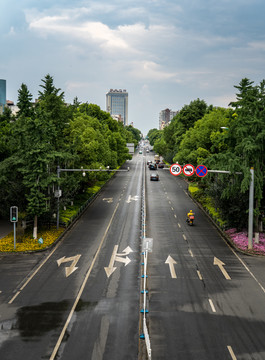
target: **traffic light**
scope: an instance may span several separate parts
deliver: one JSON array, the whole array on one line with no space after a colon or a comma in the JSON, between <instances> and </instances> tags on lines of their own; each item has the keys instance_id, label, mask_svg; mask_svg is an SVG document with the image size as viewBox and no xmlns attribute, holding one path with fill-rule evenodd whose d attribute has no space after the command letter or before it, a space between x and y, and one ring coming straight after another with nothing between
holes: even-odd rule
<instances>
[{"instance_id":1,"label":"traffic light","mask_svg":"<svg viewBox=\"0 0 265 360\"><path fill-rule=\"evenodd\" d=\"M18 208L17 206L14 206L10 207L10 221L14 223L14 222L18 222Z\"/></svg>"}]
</instances>

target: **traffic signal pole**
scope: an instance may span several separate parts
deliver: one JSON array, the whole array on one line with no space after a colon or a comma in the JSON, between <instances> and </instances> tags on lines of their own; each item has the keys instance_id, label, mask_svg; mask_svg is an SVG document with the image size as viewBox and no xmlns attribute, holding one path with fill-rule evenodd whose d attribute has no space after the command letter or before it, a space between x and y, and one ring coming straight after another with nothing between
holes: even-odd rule
<instances>
[{"instance_id":1,"label":"traffic signal pole","mask_svg":"<svg viewBox=\"0 0 265 360\"><path fill-rule=\"evenodd\" d=\"M10 221L13 222L14 226L14 249L16 249L16 223L18 220L18 208L17 206L13 206L11 207L10 208Z\"/></svg>"}]
</instances>

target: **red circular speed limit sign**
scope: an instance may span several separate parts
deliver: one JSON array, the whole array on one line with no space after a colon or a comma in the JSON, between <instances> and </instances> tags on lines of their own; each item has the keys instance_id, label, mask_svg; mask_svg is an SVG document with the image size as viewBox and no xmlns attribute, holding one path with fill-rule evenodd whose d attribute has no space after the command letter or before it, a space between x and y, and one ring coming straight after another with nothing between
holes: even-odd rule
<instances>
[{"instance_id":1,"label":"red circular speed limit sign","mask_svg":"<svg viewBox=\"0 0 265 360\"><path fill-rule=\"evenodd\" d=\"M195 173L195 169L193 165L189 164L185 164L187 165L184 165L183 169L183 173L187 176L191 176Z\"/></svg>"},{"instance_id":2,"label":"red circular speed limit sign","mask_svg":"<svg viewBox=\"0 0 265 360\"><path fill-rule=\"evenodd\" d=\"M182 170L181 166L178 164L175 164L171 165L170 169L170 173L175 176L177 176L181 174Z\"/></svg>"}]
</instances>

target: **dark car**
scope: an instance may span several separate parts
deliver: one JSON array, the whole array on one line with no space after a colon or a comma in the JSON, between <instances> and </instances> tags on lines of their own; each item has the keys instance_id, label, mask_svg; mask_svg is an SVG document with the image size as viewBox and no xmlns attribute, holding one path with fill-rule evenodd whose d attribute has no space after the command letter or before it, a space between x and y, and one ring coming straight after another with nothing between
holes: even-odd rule
<instances>
[{"instance_id":1,"label":"dark car","mask_svg":"<svg viewBox=\"0 0 265 360\"><path fill-rule=\"evenodd\" d=\"M154 173L150 175L150 180L153 181L159 181L159 175Z\"/></svg>"},{"instance_id":2,"label":"dark car","mask_svg":"<svg viewBox=\"0 0 265 360\"><path fill-rule=\"evenodd\" d=\"M165 163L164 165L164 163L159 163L158 166L158 168L164 168Z\"/></svg>"},{"instance_id":3,"label":"dark car","mask_svg":"<svg viewBox=\"0 0 265 360\"><path fill-rule=\"evenodd\" d=\"M152 170L157 170L157 165L152 163L149 165L149 169Z\"/></svg>"}]
</instances>

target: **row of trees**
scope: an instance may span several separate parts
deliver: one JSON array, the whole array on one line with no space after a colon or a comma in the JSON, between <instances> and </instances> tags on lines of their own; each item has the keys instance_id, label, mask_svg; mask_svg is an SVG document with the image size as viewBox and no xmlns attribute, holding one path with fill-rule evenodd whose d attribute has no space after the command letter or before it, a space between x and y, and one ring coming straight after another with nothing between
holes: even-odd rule
<instances>
[{"instance_id":1,"label":"row of trees","mask_svg":"<svg viewBox=\"0 0 265 360\"><path fill-rule=\"evenodd\" d=\"M32 104L32 95L24 83L18 91L18 103L19 110L16 116L12 115L10 110L6 107L0 119L0 215L6 215L11 205L17 205L21 212L34 219L34 237L36 237L37 219L51 219L56 207L54 192L58 185L57 172L57 166L71 168L95 168L104 167L116 168L122 165L126 159L130 159L126 143L133 143L137 144L140 139L140 131L131 127L124 127L122 123L113 120L109 113L102 111L99 106L92 104L80 103L76 97L72 105L66 105L64 101L64 94L60 89L55 87L53 77L48 74L41 82L37 104ZM64 198L73 200L74 196L88 186L92 186L95 181L95 175L91 172L84 180L81 174L63 173L60 184L64 191ZM98 180L106 179L107 173L102 173L97 176Z\"/></svg>"},{"instance_id":2,"label":"row of trees","mask_svg":"<svg viewBox=\"0 0 265 360\"><path fill-rule=\"evenodd\" d=\"M255 231L258 231L260 221L264 213L265 203L264 199L265 183L264 173L265 167L265 154L264 150L265 138L265 80L258 85L254 85L249 79L243 78L237 87L236 101L229 104L230 108L224 108L209 106L202 100L198 99L183 107L168 126L164 130L150 129L148 136L156 152L160 153L169 163L177 162L181 164L190 163L194 165L205 164L209 169L222 170L231 170L232 176L209 174L201 181L197 178L204 193L210 194L221 211L224 218L230 226L235 226L242 228L247 226L248 193L250 181L250 168L254 166L255 176ZM242 172L242 175L235 175L235 172Z\"/></svg>"}]
</instances>

